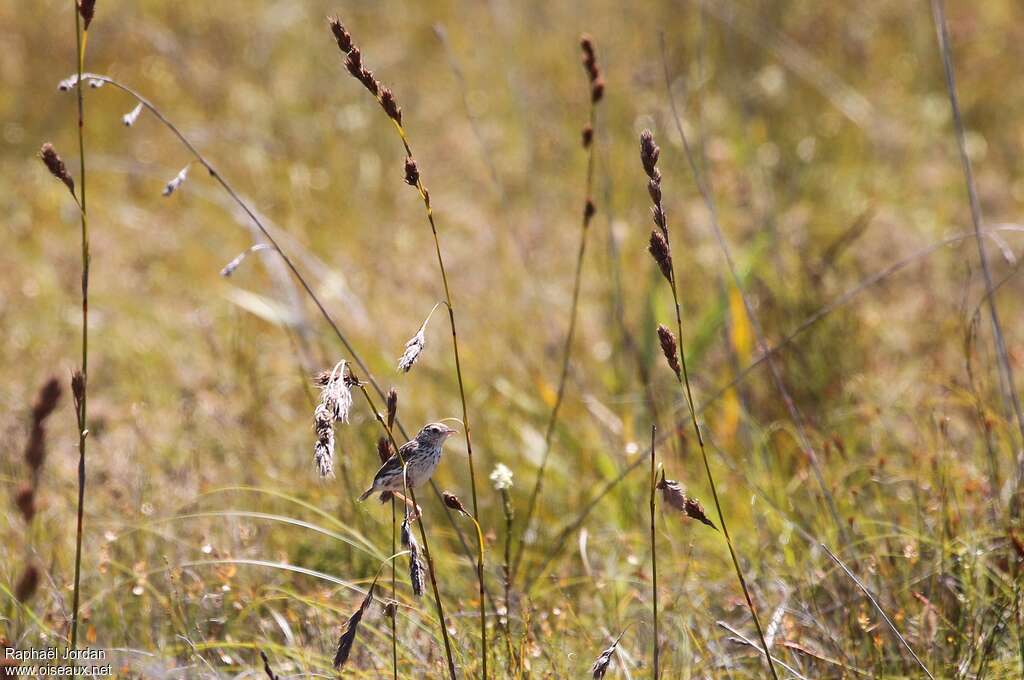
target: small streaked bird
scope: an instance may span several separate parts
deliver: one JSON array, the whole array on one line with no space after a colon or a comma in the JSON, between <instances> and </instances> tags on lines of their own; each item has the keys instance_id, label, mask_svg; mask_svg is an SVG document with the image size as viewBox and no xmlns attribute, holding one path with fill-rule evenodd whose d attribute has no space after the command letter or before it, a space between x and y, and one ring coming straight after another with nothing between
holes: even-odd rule
<instances>
[{"instance_id":1,"label":"small streaked bird","mask_svg":"<svg viewBox=\"0 0 1024 680\"><path fill-rule=\"evenodd\" d=\"M409 487L417 487L431 478L440 460L444 442L457 431L441 423L430 423L422 428L415 438L402 445L399 450L400 456L392 454L376 473L372 485L360 496L359 501L365 500L375 493L381 492L381 502L385 502L391 498L391 493L403 491L406 481ZM404 476L402 461L406 462Z\"/></svg>"}]
</instances>

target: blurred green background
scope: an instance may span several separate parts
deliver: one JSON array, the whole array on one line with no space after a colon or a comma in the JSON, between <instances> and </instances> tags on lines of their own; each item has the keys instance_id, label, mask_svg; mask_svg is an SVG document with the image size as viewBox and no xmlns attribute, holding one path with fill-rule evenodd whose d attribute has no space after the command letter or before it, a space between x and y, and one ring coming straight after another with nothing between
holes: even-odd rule
<instances>
[{"instance_id":1,"label":"blurred green background","mask_svg":"<svg viewBox=\"0 0 1024 680\"><path fill-rule=\"evenodd\" d=\"M393 370L403 347L443 292L419 196L402 182L402 144L378 106L345 71L324 16L339 13L376 76L395 91L437 219L457 313L492 591L501 593L502 503L485 478L499 461L514 470L513 503L521 517L539 462L568 320L587 160L578 138L588 115L588 89L579 58L578 35L592 34L607 87L596 124L595 219L589 232L578 329L567 393L526 563L555 559L529 598L518 592L511 628L529 677L577 677L631 620L614 674L649 674L647 481L641 465L573 527L586 502L646 451L652 417L639 371L651 373L663 433L680 429L660 450L666 472L712 507L672 374L658 355L654 325L672 319L671 297L646 252L650 208L636 140L643 127L655 132L683 302L685 343L701 404L759 356L752 326L728 274L672 120L664 70L758 319L774 345L823 307L905 257L912 261L823 318L779 354L779 367L803 414L853 543L839 546L935 675L1016 677L1022 666L1018 571L1006 511L1020 444L1002 399L975 244L970 238L915 255L944 239L972 231L929 3L697 2L100 2L89 34L86 67L135 87L161 109L268 222L383 386L396 386L406 426L461 414L446 318L434 315L421 361L408 376ZM229 280L217 272L255 239L251 224L198 165L172 197L160 191L191 158L148 111L129 129L120 120L136 103L109 85L85 91L88 188L92 244L89 472L83 585L88 643L113 650L123 677L240 676L264 647L287 678L327 673L340 627L359 599L343 587L241 559L296 565L366 585L378 558L283 519L308 521L390 553L389 509L352 500L376 470L375 424L360 401L338 436L338 478L321 483L312 466L312 374L348 356L270 252L252 255ZM78 212L35 155L50 140L78 178L75 96L56 89L76 63L72 2L14 0L0 5L0 270L0 422L5 442L0 479L10 495L26 474L21 458L31 401L46 377L67 378L79 359L79 252ZM764 622L772 622L780 658L810 677L914 676L917 669L868 603L815 545L839 540L778 393L763 366L715 400L705 413L726 514ZM1003 229L987 240L1012 361L1021 371L1020 279L1024 125L1024 4L1004 0L948 6L959 89L986 227ZM720 536L666 513L659 520L665 677L747 677L765 670L752 649L730 643L718 619L754 636ZM22 648L66 635L74 548L76 439L69 393L51 422L41 512L28 530L10 503L3 512L0 582L10 589L27 560L49 575L29 605L4 600L0 632ZM422 492L460 664L476 678L474 574L438 501ZM442 672L432 605L400 587L403 675ZM389 625L372 619L347 673L390 678ZM465 443L450 442L435 480L469 502ZM503 642L494 663L507 666Z\"/></svg>"}]
</instances>

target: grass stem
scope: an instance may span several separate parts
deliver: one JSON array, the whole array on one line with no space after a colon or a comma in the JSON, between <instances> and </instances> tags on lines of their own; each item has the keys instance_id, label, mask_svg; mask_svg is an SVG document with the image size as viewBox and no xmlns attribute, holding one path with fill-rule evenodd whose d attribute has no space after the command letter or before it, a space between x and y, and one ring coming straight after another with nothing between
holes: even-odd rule
<instances>
[{"instance_id":1,"label":"grass stem","mask_svg":"<svg viewBox=\"0 0 1024 680\"><path fill-rule=\"evenodd\" d=\"M77 520L71 634L70 648L76 649L80 609L80 582L83 535L86 474L87 408L88 364L88 301L90 256L86 192L86 170L84 132L84 95L81 82L88 31L83 29L77 2L72 0L75 23L77 60L77 122L80 175L79 182L80 190L78 202L80 207L82 273L81 277L82 311L80 391L76 396L76 405L79 446Z\"/></svg>"},{"instance_id":2,"label":"grass stem","mask_svg":"<svg viewBox=\"0 0 1024 680\"><path fill-rule=\"evenodd\" d=\"M659 658L660 650L658 604L657 552L656 541L656 493L657 489L656 454L656 437L657 427L652 424L651 433L650 468L651 472L650 481L650 495L649 499L650 521L651 560L652 568L652 606L653 628L653 657L652 680L658 680L660 676L660 669Z\"/></svg>"}]
</instances>

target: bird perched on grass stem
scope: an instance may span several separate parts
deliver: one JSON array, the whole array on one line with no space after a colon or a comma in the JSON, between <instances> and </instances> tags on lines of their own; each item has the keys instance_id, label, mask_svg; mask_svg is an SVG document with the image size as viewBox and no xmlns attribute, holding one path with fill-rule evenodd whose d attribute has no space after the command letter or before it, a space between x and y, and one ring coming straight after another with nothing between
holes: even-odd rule
<instances>
[{"instance_id":1,"label":"bird perched on grass stem","mask_svg":"<svg viewBox=\"0 0 1024 680\"><path fill-rule=\"evenodd\" d=\"M391 499L391 493L403 491L406 484L410 487L416 487L430 479L439 463L444 442L458 431L440 423L430 423L422 428L414 438L401 446L397 455L393 453L376 473L372 485L360 496L359 501L365 500L375 493L381 492L381 502ZM403 460L405 464L405 470L403 475Z\"/></svg>"}]
</instances>

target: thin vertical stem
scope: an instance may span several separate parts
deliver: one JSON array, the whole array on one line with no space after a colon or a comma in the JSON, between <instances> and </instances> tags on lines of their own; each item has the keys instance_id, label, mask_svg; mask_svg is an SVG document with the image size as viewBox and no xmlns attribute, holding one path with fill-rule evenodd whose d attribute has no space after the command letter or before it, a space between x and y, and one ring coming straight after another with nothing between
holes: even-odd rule
<instances>
[{"instance_id":1,"label":"thin vertical stem","mask_svg":"<svg viewBox=\"0 0 1024 680\"><path fill-rule=\"evenodd\" d=\"M75 21L77 61L77 95L79 159L80 175L79 179L80 191L79 197L81 228L81 247L82 269L81 284L82 302L81 375L81 393L77 397L77 418L79 441L77 523L71 634L71 648L76 650L80 602L80 583L86 474L87 403L88 369L88 293L90 258L86 196L86 178L84 132L84 97L81 78L84 67L84 57L88 31L83 31L77 3L73 0L72 4Z\"/></svg>"},{"instance_id":2,"label":"thin vertical stem","mask_svg":"<svg viewBox=\"0 0 1024 680\"><path fill-rule=\"evenodd\" d=\"M659 668L660 650L658 608L657 552L656 545L656 488L657 484L656 461L656 425L652 425L651 432L651 445L650 458L651 466L649 507L650 511L650 534L652 562L653 642L653 663L652 680L658 680L660 676Z\"/></svg>"},{"instance_id":3,"label":"thin vertical stem","mask_svg":"<svg viewBox=\"0 0 1024 680\"><path fill-rule=\"evenodd\" d=\"M674 270L671 282L679 338L679 353L682 371L681 383L687 402L692 424L698 441L704 467L723 535L726 541L732 562L761 643L772 678L778 680L772 657L765 639L764 633L735 551L720 502L714 478L710 466L701 430L697 420L683 347L681 315Z\"/></svg>"},{"instance_id":4,"label":"thin vertical stem","mask_svg":"<svg viewBox=\"0 0 1024 680\"><path fill-rule=\"evenodd\" d=\"M826 483L818 457L808 435L803 415L792 398L767 344L763 330L744 290L719 222L711 190L701 176L687 138L672 94L665 48L664 33L659 36L665 85L674 123L683 143L684 153L688 161L696 185L710 216L712 228L744 307L754 332L756 342L762 356L767 363L775 386L796 428L798 441L801 449L809 463L840 538L844 544L848 542L846 529L842 522L833 496Z\"/></svg>"},{"instance_id":5,"label":"thin vertical stem","mask_svg":"<svg viewBox=\"0 0 1024 680\"><path fill-rule=\"evenodd\" d=\"M687 403L690 418L698 443L703 464L719 520L735 571L758 634L772 678L779 680L764 636L763 631L729 533L711 469L693 398L684 348L680 304L674 262L671 256L671 239L666 216L662 206L661 176L656 167L659 152L648 130L641 137L641 156L646 172L652 178L649 187L654 205L654 219L664 240L662 260L654 249L656 242L652 237L652 253L659 264L672 292L677 330L676 344L680 367L672 366Z\"/></svg>"},{"instance_id":6,"label":"thin vertical stem","mask_svg":"<svg viewBox=\"0 0 1024 680\"><path fill-rule=\"evenodd\" d=\"M428 192L423 183L421 174L417 173L415 186L421 198L432 235L439 269L443 285L453 344L453 349L462 414L462 421L464 428L471 488L474 521L479 522L477 490L472 446L471 429L468 413L460 357L455 312L436 225ZM487 679L487 660L486 619L485 615L486 595L484 580L484 566L482 555L477 563L477 576L479 592L479 609L481 640L481 648L483 652L483 679ZM402 141L408 159L415 159L402 124L396 120L392 119Z\"/></svg>"},{"instance_id":7,"label":"thin vertical stem","mask_svg":"<svg viewBox=\"0 0 1024 680\"><path fill-rule=\"evenodd\" d=\"M398 680L397 634L397 616L392 612L391 623L393 680ZM397 515L396 502L393 497L391 501L392 517L392 539L391 554L395 554L397 550ZM397 601L396 593L397 589L396 563L392 560L391 565L391 600Z\"/></svg>"}]
</instances>

